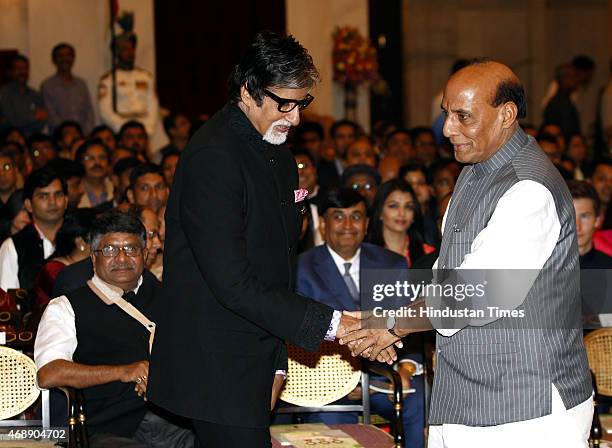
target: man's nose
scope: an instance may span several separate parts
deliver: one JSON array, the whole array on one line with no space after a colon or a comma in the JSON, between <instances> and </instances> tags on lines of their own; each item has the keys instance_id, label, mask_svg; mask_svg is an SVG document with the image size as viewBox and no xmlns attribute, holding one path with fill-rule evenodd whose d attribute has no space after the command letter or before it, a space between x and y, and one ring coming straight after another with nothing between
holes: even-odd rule
<instances>
[{"instance_id":1,"label":"man's nose","mask_svg":"<svg viewBox=\"0 0 612 448\"><path fill-rule=\"evenodd\" d=\"M292 126L296 126L299 124L300 120L300 116L299 107L296 106L294 109L287 113L285 117L292 125Z\"/></svg>"},{"instance_id":2,"label":"man's nose","mask_svg":"<svg viewBox=\"0 0 612 448\"><path fill-rule=\"evenodd\" d=\"M443 133L445 137L449 138L454 135L455 135L456 132L452 117L449 115L447 115L444 122L443 129Z\"/></svg>"},{"instance_id":3,"label":"man's nose","mask_svg":"<svg viewBox=\"0 0 612 448\"><path fill-rule=\"evenodd\" d=\"M127 256L125 252L125 250L121 249L118 252L118 253L115 258L117 260L122 262L127 260Z\"/></svg>"}]
</instances>

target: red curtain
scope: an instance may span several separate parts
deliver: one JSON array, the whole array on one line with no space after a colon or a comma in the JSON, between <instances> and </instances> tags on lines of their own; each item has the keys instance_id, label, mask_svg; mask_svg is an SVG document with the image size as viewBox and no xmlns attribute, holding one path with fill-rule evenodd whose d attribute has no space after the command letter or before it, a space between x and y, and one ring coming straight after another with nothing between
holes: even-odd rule
<instances>
[{"instance_id":1,"label":"red curtain","mask_svg":"<svg viewBox=\"0 0 612 448\"><path fill-rule=\"evenodd\" d=\"M239 59L257 32L265 29L285 33L285 0L195 1L177 2L166 0L155 0L155 35L157 88L161 106L194 117L201 114L212 114L222 107L227 99L227 79L232 67Z\"/></svg>"}]
</instances>

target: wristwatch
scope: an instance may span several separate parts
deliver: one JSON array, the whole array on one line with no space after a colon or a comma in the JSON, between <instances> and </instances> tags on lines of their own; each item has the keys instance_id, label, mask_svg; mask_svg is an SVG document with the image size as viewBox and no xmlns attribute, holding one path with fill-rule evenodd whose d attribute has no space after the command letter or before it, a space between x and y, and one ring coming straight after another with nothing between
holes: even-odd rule
<instances>
[{"instance_id":1,"label":"wristwatch","mask_svg":"<svg viewBox=\"0 0 612 448\"><path fill-rule=\"evenodd\" d=\"M394 335L393 336L401 339L401 337L395 332L394 328L396 324L396 320L394 316L389 316L386 323L386 327L390 334Z\"/></svg>"}]
</instances>

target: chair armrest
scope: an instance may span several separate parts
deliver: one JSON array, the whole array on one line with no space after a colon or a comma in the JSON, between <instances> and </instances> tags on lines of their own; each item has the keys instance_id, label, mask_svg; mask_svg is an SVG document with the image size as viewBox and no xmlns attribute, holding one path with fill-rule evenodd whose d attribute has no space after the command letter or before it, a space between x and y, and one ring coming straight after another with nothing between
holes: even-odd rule
<instances>
[{"instance_id":1,"label":"chair armrest","mask_svg":"<svg viewBox=\"0 0 612 448\"><path fill-rule=\"evenodd\" d=\"M391 431L394 437L395 447L404 447L404 435L402 414L403 404L402 382L400 374L389 366L381 363L364 363L363 370L385 377L393 386L393 419Z\"/></svg>"},{"instance_id":2,"label":"chair armrest","mask_svg":"<svg viewBox=\"0 0 612 448\"><path fill-rule=\"evenodd\" d=\"M68 405L68 412L69 446L72 447L89 448L86 424L86 416L84 408L84 398L81 390L70 387L60 387L59 389L65 394Z\"/></svg>"}]
</instances>

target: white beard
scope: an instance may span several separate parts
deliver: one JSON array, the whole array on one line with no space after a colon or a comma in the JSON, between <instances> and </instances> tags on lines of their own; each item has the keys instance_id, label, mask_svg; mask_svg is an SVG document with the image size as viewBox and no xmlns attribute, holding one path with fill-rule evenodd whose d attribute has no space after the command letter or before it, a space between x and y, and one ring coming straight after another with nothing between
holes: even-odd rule
<instances>
[{"instance_id":1,"label":"white beard","mask_svg":"<svg viewBox=\"0 0 612 448\"><path fill-rule=\"evenodd\" d=\"M291 123L284 119L280 119L272 123L272 124L266 131L262 139L274 145L279 145L283 144L286 140L289 132L277 132L274 130L275 126L285 126L289 128L291 127Z\"/></svg>"}]
</instances>

